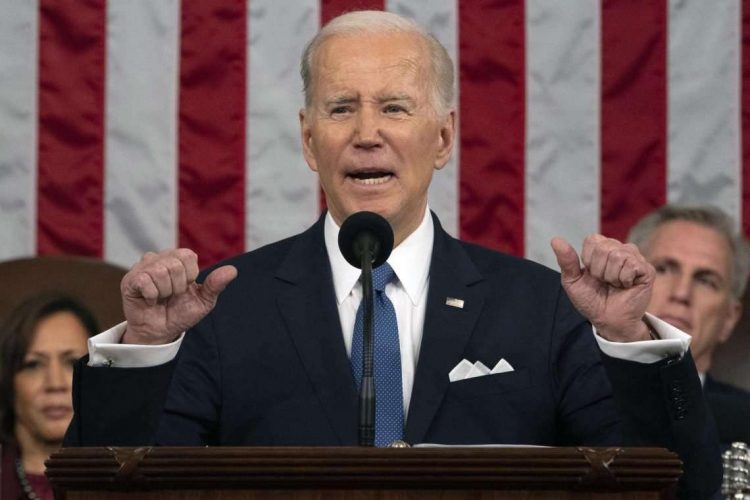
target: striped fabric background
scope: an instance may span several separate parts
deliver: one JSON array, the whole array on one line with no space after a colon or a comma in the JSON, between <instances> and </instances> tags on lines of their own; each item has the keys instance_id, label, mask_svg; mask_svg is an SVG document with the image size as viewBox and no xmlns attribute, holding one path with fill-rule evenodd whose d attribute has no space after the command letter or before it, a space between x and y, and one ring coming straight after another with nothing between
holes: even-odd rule
<instances>
[{"instance_id":1,"label":"striped fabric background","mask_svg":"<svg viewBox=\"0 0 750 500\"><path fill-rule=\"evenodd\" d=\"M750 228L750 176L743 160L748 153L750 104L746 90L750 75L748 0L1 0L0 5L0 260L33 255L72 254L92 256L130 267L144 251L184 245L197 250L204 265L301 231L316 219L320 209L318 181L301 158L297 113L302 101L297 59L304 45L325 20L352 8L387 9L415 19L429 28L451 52L459 71L459 142L450 166L435 175L430 203L448 229L457 236L555 266L548 239L559 234L578 244L586 234L597 231L622 239L628 226L646 211L666 201L716 204L732 213L747 232Z\"/></svg>"}]
</instances>

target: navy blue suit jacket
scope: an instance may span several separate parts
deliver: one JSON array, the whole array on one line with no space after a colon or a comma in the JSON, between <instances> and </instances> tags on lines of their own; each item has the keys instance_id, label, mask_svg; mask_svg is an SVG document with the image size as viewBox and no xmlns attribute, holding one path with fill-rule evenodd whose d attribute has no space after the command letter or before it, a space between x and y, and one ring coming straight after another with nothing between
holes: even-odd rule
<instances>
[{"instance_id":1,"label":"navy blue suit jacket","mask_svg":"<svg viewBox=\"0 0 750 500\"><path fill-rule=\"evenodd\" d=\"M435 235L425 322L405 432L405 441L460 444L507 443L550 445L645 445L670 447L682 456L687 473L702 476L697 489L718 487L720 467L716 437L701 396L701 389L690 355L648 365L612 359L599 353L589 323L574 310L560 284L559 274L537 264L459 241L446 234L435 217ZM214 311L186 334L176 361L148 369L91 368L82 363L76 368L74 388L75 417L66 439L69 445L136 445L156 442L165 445L357 445L357 395L340 325L321 219L304 233L229 260L240 273L222 294ZM515 371L449 383L448 372L464 358L491 366L504 357ZM447 296L464 300L463 309L446 305Z\"/></svg>"},{"instance_id":2,"label":"navy blue suit jacket","mask_svg":"<svg viewBox=\"0 0 750 500\"><path fill-rule=\"evenodd\" d=\"M707 374L704 386L704 391L708 405L716 420L720 442L723 448L727 448L735 441L750 443L750 392L735 386L718 381Z\"/></svg>"}]
</instances>

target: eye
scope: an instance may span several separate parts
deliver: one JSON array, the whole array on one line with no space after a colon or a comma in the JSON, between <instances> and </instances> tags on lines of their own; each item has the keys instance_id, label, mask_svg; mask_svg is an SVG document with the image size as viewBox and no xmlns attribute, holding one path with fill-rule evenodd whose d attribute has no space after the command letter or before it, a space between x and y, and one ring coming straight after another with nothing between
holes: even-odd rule
<instances>
[{"instance_id":1,"label":"eye","mask_svg":"<svg viewBox=\"0 0 750 500\"><path fill-rule=\"evenodd\" d=\"M43 364L40 360L34 359L28 359L23 362L20 368L20 371L32 371L42 368Z\"/></svg>"},{"instance_id":2,"label":"eye","mask_svg":"<svg viewBox=\"0 0 750 500\"><path fill-rule=\"evenodd\" d=\"M392 114L405 113L406 111L406 107L405 109L402 105L391 103L384 106L383 111L387 114Z\"/></svg>"},{"instance_id":3,"label":"eye","mask_svg":"<svg viewBox=\"0 0 750 500\"><path fill-rule=\"evenodd\" d=\"M66 366L68 366L72 369L75 365L77 362L79 358L78 356L71 356L67 358L66 357L65 362Z\"/></svg>"},{"instance_id":4,"label":"eye","mask_svg":"<svg viewBox=\"0 0 750 500\"><path fill-rule=\"evenodd\" d=\"M330 109L330 115L335 116L340 116L348 114L352 112L353 111L351 106L345 105L340 105L334 107Z\"/></svg>"},{"instance_id":5,"label":"eye","mask_svg":"<svg viewBox=\"0 0 750 500\"><path fill-rule=\"evenodd\" d=\"M655 271L659 274L663 274L667 272L668 271L668 267L666 264L662 263L656 263L658 264L654 264Z\"/></svg>"},{"instance_id":6,"label":"eye","mask_svg":"<svg viewBox=\"0 0 750 500\"><path fill-rule=\"evenodd\" d=\"M709 287L710 289L718 291L720 288L720 284L716 278L706 275L700 275L696 277L696 281L701 285Z\"/></svg>"}]
</instances>

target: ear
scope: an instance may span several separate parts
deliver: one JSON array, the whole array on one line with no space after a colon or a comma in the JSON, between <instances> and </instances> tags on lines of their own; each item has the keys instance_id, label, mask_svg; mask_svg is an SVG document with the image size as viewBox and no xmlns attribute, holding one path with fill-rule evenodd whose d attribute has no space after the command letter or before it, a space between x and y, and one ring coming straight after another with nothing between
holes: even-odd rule
<instances>
[{"instance_id":1,"label":"ear","mask_svg":"<svg viewBox=\"0 0 750 500\"><path fill-rule=\"evenodd\" d=\"M299 112L300 130L303 153L304 158L311 170L317 172L318 170L317 163L314 152L313 135L309 117L307 115L309 111L302 107Z\"/></svg>"},{"instance_id":2,"label":"ear","mask_svg":"<svg viewBox=\"0 0 750 500\"><path fill-rule=\"evenodd\" d=\"M456 114L455 109L451 109L445 118L439 130L438 148L435 160L434 168L438 170L442 169L450 159L455 140L455 124Z\"/></svg>"},{"instance_id":3,"label":"ear","mask_svg":"<svg viewBox=\"0 0 750 500\"><path fill-rule=\"evenodd\" d=\"M719 344L724 343L729 339L734 329L742 314L742 304L740 300L733 298L732 297L731 302L728 306L727 316L724 321L723 329L719 336L718 341Z\"/></svg>"}]
</instances>

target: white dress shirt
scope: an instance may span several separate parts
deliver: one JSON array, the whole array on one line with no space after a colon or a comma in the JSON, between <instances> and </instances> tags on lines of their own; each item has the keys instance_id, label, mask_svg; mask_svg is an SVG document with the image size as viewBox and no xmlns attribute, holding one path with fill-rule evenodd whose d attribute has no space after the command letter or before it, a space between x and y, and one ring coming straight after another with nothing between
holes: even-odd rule
<instances>
[{"instance_id":1,"label":"white dress shirt","mask_svg":"<svg viewBox=\"0 0 750 500\"><path fill-rule=\"evenodd\" d=\"M422 337L434 235L433 221L428 208L418 228L393 250L387 261L395 272L397 278L385 286L385 293L393 304L397 319L401 356L404 415L408 415L409 404ZM325 240L333 275L333 280L339 315L347 354L351 356L351 348L355 319L363 295L359 269L352 266L345 260L338 247L338 237L339 227L335 222L329 212L325 220Z\"/></svg>"},{"instance_id":2,"label":"white dress shirt","mask_svg":"<svg viewBox=\"0 0 750 500\"><path fill-rule=\"evenodd\" d=\"M388 260L397 278L386 286L385 293L392 302L397 316L401 354L404 414L408 415L409 405L423 332L434 232L433 222L428 207L418 228L393 250ZM89 340L89 366L145 367L166 363L175 357L184 335L170 344L154 346L123 345L119 343L125 329L124 322ZM356 312L362 299L362 289L359 279L361 271L347 263L338 247L338 227L329 212L324 222L325 242L332 270L334 286L344 343L350 356ZM626 343L611 342L595 335L600 349L609 356L644 363L652 363L671 355L686 353L690 343L690 336L673 326L647 313L647 317L661 339Z\"/></svg>"}]
</instances>

